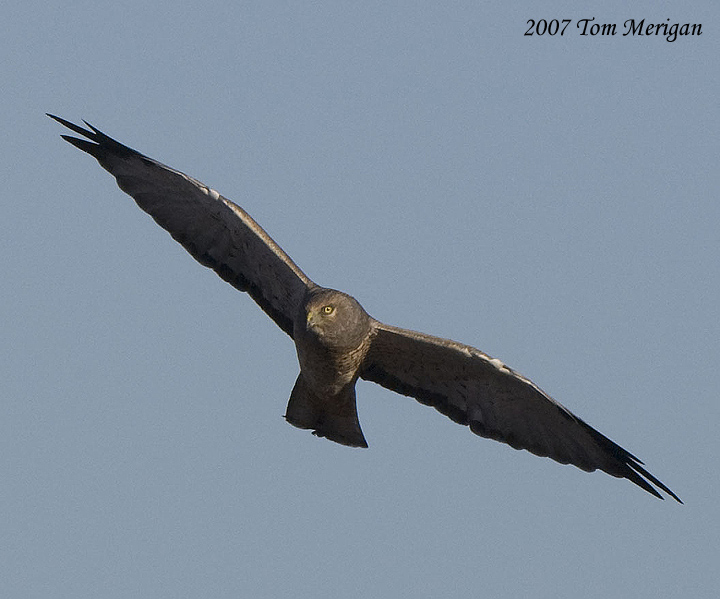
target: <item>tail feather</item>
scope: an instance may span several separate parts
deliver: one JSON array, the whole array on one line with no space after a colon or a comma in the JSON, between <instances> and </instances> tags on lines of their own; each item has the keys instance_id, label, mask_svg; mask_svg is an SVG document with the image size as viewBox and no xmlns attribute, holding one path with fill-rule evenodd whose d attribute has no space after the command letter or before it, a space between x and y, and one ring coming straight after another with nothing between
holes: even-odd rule
<instances>
[{"instance_id":1,"label":"tail feather","mask_svg":"<svg viewBox=\"0 0 720 599\"><path fill-rule=\"evenodd\" d=\"M289 423L299 428L312 429L315 436L324 437L344 445L364 448L368 446L361 429L357 414L355 388L354 383L345 387L337 395L329 397L320 397L315 394L306 383L301 373L298 377L291 394L285 417Z\"/></svg>"}]
</instances>

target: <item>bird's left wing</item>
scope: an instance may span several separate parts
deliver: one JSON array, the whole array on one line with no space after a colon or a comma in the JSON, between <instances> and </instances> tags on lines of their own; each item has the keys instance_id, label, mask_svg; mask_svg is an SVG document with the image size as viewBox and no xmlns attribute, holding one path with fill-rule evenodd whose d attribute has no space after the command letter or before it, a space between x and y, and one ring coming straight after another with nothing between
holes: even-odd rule
<instances>
[{"instance_id":1,"label":"bird's left wing","mask_svg":"<svg viewBox=\"0 0 720 599\"><path fill-rule=\"evenodd\" d=\"M495 359L472 347L449 340L391 326L375 321L373 339L361 371L361 377L431 406L460 424L468 425L475 434L506 443L517 449L526 449L537 455L549 457L561 463L569 463L587 471L602 470L616 477L627 478L653 495L663 498L652 484L680 501L670 489L643 468L641 461L594 429L546 394L532 382Z\"/></svg>"},{"instance_id":2,"label":"bird's left wing","mask_svg":"<svg viewBox=\"0 0 720 599\"><path fill-rule=\"evenodd\" d=\"M101 165L115 177L120 188L135 199L136 203L202 264L211 268L220 276L241 291L246 291L287 335L293 336L293 322L299 305L307 290L315 285L295 264L290 258L244 210L197 180L147 157L109 137L88 123L89 130L53 115L47 115L88 140L62 135L65 140L96 158Z\"/></svg>"}]
</instances>

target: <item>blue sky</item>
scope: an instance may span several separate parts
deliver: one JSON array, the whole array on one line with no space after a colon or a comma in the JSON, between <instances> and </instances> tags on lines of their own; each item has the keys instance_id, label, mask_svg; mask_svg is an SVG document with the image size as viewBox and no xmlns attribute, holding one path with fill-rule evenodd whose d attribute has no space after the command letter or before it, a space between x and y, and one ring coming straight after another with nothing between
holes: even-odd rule
<instances>
[{"instance_id":1,"label":"blue sky","mask_svg":"<svg viewBox=\"0 0 720 599\"><path fill-rule=\"evenodd\" d=\"M720 243L717 5L711 2L606 4L589 10L572 3L435 3L261 2L151 3L130 1L118 5L23 3L1 23L4 141L0 146L5 200L0 239L3 269L0 368L0 595L8 597L578 597L713 597L719 585L718 439ZM686 502L658 501L629 482L560 465L476 436L433 410L370 383L358 384L359 410L369 450L350 450L291 427L281 417L298 371L293 344L252 301L200 266L128 198L93 160L63 142L45 112L93 123L113 137L210 185L245 208L317 283L351 292L378 320L462 341L500 358L640 459ZM578 18L621 25L627 18L702 24L703 34L669 43L660 37L582 37L574 26ZM531 19L572 19L564 36L523 36Z\"/></svg>"}]
</instances>

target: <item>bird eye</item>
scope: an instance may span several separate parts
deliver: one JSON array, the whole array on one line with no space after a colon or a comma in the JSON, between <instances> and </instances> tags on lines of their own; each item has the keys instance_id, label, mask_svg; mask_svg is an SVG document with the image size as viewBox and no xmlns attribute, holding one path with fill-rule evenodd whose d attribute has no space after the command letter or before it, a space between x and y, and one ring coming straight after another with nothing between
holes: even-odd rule
<instances>
[{"instance_id":1,"label":"bird eye","mask_svg":"<svg viewBox=\"0 0 720 599\"><path fill-rule=\"evenodd\" d=\"M332 313L334 311L334 307L330 305L326 305L322 307L322 313L327 315Z\"/></svg>"}]
</instances>

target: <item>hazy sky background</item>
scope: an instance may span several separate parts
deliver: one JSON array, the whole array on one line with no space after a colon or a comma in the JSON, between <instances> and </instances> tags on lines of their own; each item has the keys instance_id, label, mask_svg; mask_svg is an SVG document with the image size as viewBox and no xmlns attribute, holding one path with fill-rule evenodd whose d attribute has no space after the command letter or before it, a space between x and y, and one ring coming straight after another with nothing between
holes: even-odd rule
<instances>
[{"instance_id":1,"label":"hazy sky background","mask_svg":"<svg viewBox=\"0 0 720 599\"><path fill-rule=\"evenodd\" d=\"M720 10L715 2L608 2L584 9L578 3L488 2L35 2L5 10L0 27L4 140L0 145L3 191L0 381L0 596L40 598L317 597L716 597L719 581L720 253L718 72ZM466 342L500 358L640 459L686 502L659 501L630 483L599 473L589 474L473 435L430 408L369 383L358 383L359 413L370 449L351 450L291 427L282 417L298 369L293 344L254 303L198 264L127 197L95 161L59 139L62 128L43 113L89 121L130 146L192 175L242 205L316 282L350 292L379 320ZM622 37L623 21L702 23L702 35L668 42L661 37ZM524 37L530 19L573 19L564 36ZM581 37L574 23L590 17L619 26L615 37Z\"/></svg>"}]
</instances>

